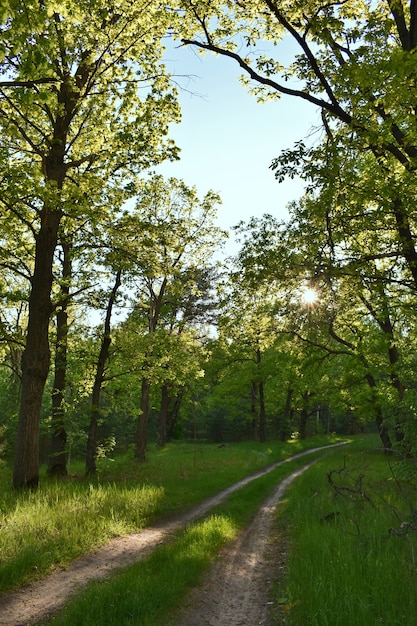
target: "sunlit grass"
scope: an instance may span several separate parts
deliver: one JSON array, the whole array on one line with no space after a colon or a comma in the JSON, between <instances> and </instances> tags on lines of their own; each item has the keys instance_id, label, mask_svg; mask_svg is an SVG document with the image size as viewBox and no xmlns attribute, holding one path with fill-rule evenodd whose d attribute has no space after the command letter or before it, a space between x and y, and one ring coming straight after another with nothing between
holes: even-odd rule
<instances>
[{"instance_id":1,"label":"sunlit grass","mask_svg":"<svg viewBox=\"0 0 417 626\"><path fill-rule=\"evenodd\" d=\"M56 626L72 625L95 626L102 624L118 626L133 624L145 626L156 626L161 618L176 606L178 599L182 597L190 586L197 584L203 572L215 554L224 543L234 537L237 531L236 527L231 520L224 516L211 516L210 518L192 526L182 533L175 542L158 548L144 561L129 567L119 574L102 583L97 582L90 584L88 590L82 593L56 618L50 624Z\"/></svg>"},{"instance_id":2,"label":"sunlit grass","mask_svg":"<svg viewBox=\"0 0 417 626\"><path fill-rule=\"evenodd\" d=\"M192 525L178 534L175 541L157 548L148 558L114 575L103 583L92 583L65 607L58 617L48 622L49 626L92 626L98 624L109 626L164 626L178 624L176 609L189 589L199 584L202 574L225 543L236 537L237 533L251 518L273 489L285 477L307 461L301 458L283 465L269 473L261 476L235 492L223 503L215 508L214 512L207 519ZM315 452L309 460L321 454Z\"/></svg>"},{"instance_id":3,"label":"sunlit grass","mask_svg":"<svg viewBox=\"0 0 417 626\"><path fill-rule=\"evenodd\" d=\"M72 476L60 482L48 479L43 470L40 488L33 492L16 492L11 487L11 470L3 465L0 470L0 592L18 587L48 573L57 566L64 566L77 557L107 542L110 538L139 530L157 518L194 505L254 471L304 449L333 442L333 438L322 437L290 444L278 442L263 444L251 442L229 445L223 448L213 445L170 444L166 449L150 448L147 462L140 465L127 456L99 464L99 474L93 479L83 478L83 466L71 465Z\"/></svg>"},{"instance_id":4,"label":"sunlit grass","mask_svg":"<svg viewBox=\"0 0 417 626\"><path fill-rule=\"evenodd\" d=\"M277 598L287 619L288 626L359 626L414 626L416 622L417 600L417 532L401 524L412 521L417 492L415 482L397 481L392 470L399 463L380 452L371 451L358 453L345 449L318 463L290 487L286 503L279 508L282 523L291 530L291 545L286 589L277 589ZM327 476L331 470L340 470L331 475L340 490L330 487Z\"/></svg>"},{"instance_id":5,"label":"sunlit grass","mask_svg":"<svg viewBox=\"0 0 417 626\"><path fill-rule=\"evenodd\" d=\"M1 562L0 567L0 589L6 589L30 580L34 574L46 573L56 565L66 563L93 547L104 543L114 536L121 535L140 529L145 525L163 495L163 489L152 486L124 487L112 485L90 485L81 489L70 486L50 485L47 490L18 495L14 508L7 513L3 512L1 520L0 545Z\"/></svg>"}]
</instances>

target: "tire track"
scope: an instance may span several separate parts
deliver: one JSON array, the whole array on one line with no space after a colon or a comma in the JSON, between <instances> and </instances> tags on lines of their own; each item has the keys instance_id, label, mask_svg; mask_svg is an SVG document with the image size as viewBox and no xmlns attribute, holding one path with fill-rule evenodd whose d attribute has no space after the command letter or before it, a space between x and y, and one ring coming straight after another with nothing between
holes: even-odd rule
<instances>
[{"instance_id":1,"label":"tire track","mask_svg":"<svg viewBox=\"0 0 417 626\"><path fill-rule=\"evenodd\" d=\"M237 482L195 507L169 520L144 529L139 533L116 538L97 550L73 561L67 568L54 571L51 575L17 591L0 597L0 626L29 626L43 621L59 610L68 600L92 580L103 579L115 570L125 567L144 558L156 547L186 525L206 515L208 511L225 500L230 495L250 482L284 464L301 457L347 443L342 442L332 445L310 449L294 455L282 461L276 462ZM287 486L288 476L270 498L279 497L282 485ZM266 503L260 510L266 512L275 505ZM262 532L253 528L251 532L255 535ZM257 556L253 555L249 559L256 561ZM224 622L229 626L238 622ZM257 622L245 621L250 624L263 623ZM202 621L197 626L201 626L207 622ZM263 548L260 544L257 551ZM212 622L216 625L223 622Z\"/></svg>"}]
</instances>

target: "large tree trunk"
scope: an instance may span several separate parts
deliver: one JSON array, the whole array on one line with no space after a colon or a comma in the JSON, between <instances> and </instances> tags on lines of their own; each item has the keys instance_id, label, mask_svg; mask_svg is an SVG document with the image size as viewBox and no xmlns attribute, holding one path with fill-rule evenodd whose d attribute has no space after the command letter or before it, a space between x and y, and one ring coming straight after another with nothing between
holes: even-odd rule
<instances>
[{"instance_id":1,"label":"large tree trunk","mask_svg":"<svg viewBox=\"0 0 417 626\"><path fill-rule=\"evenodd\" d=\"M53 259L58 237L58 232L61 216L61 211L48 211L46 207L43 212L41 226L36 239L35 263L29 300L29 310L26 345L22 357L22 384L14 466L13 483L15 488L37 486L39 481L39 439L41 408L44 389L50 366L49 323L52 310L51 299Z\"/></svg>"},{"instance_id":2,"label":"large tree trunk","mask_svg":"<svg viewBox=\"0 0 417 626\"><path fill-rule=\"evenodd\" d=\"M63 241L62 246L63 257L62 262L62 273L63 283L61 289L61 300L56 317L56 340L54 381L52 393L52 416L50 446L50 450L48 462L48 474L56 476L67 476L67 452L66 448L67 438L64 419L65 415L65 399L67 368L68 330L68 301L70 289L69 282L72 273L71 252L71 245Z\"/></svg>"},{"instance_id":3,"label":"large tree trunk","mask_svg":"<svg viewBox=\"0 0 417 626\"><path fill-rule=\"evenodd\" d=\"M56 202L45 202L40 215L40 226L35 243L35 262L31 284L26 345L22 357L22 387L15 455L13 482L15 487L31 487L39 484L39 435L42 399L50 365L49 323L52 312L51 295L53 280L53 262L62 215L61 194L66 174L65 158L67 134L77 102L79 92L74 90L72 82L61 82L58 97L60 108L54 123L49 152L43 158L42 167L47 185L51 184L48 194L56 190ZM80 80L78 87L83 86Z\"/></svg>"},{"instance_id":4,"label":"large tree trunk","mask_svg":"<svg viewBox=\"0 0 417 626\"><path fill-rule=\"evenodd\" d=\"M167 424L167 442L171 441L173 436L174 429L178 419L180 409L185 392L185 387L184 387L177 391L177 394L175 398L171 398L168 409Z\"/></svg>"},{"instance_id":5,"label":"large tree trunk","mask_svg":"<svg viewBox=\"0 0 417 626\"><path fill-rule=\"evenodd\" d=\"M94 383L92 393L92 405L86 453L86 475L93 475L96 471L97 434L100 415L100 396L104 379L106 362L109 356L111 341L111 315L117 292L121 284L121 271L119 270L116 275L115 283L112 290L107 307L104 328L104 332L100 351L98 359Z\"/></svg>"}]
</instances>

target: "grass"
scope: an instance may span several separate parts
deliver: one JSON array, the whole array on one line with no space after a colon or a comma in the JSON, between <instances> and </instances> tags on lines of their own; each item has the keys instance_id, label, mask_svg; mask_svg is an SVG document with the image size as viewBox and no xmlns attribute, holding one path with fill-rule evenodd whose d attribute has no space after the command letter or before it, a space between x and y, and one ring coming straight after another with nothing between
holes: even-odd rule
<instances>
[{"instance_id":1,"label":"grass","mask_svg":"<svg viewBox=\"0 0 417 626\"><path fill-rule=\"evenodd\" d=\"M224 544L232 539L249 520L271 491L282 479L298 467L306 463L306 458L299 458L277 468L236 491L223 503L217 507L208 518L191 525L185 531L179 532L173 541L158 548L147 558L125 569L102 582L93 582L63 609L60 615L48 622L49 626L91 626L104 623L108 626L165 626L176 623L175 610L188 590L199 583L202 574ZM316 452L309 456L309 460L324 453Z\"/></svg>"},{"instance_id":2,"label":"grass","mask_svg":"<svg viewBox=\"0 0 417 626\"><path fill-rule=\"evenodd\" d=\"M416 473L408 471L405 479L405 462L369 448L369 441L360 449L354 447L337 451L316 464L290 487L287 498L278 509L278 525L291 529L291 544L286 589L278 589L276 597L289 626L412 626L416 625L417 597L416 592L417 578ZM329 472L336 486L330 486L327 476Z\"/></svg>"},{"instance_id":3,"label":"grass","mask_svg":"<svg viewBox=\"0 0 417 626\"><path fill-rule=\"evenodd\" d=\"M320 437L301 442L257 444L248 442L220 448L214 445L200 445L174 444L164 449L150 448L147 463L137 464L127 457L119 457L113 462L107 461L99 465L99 474L93 479L82 478L82 468L71 467L74 476L63 481L50 480L43 473L40 488L32 492L16 492L11 487L11 469L2 465L0 472L0 593L17 588L47 574L57 566L64 566L76 557L104 544L112 537L138 531L156 519L191 506L212 495L234 482L271 463L281 460L304 449L333 442L329 437Z\"/></svg>"}]
</instances>

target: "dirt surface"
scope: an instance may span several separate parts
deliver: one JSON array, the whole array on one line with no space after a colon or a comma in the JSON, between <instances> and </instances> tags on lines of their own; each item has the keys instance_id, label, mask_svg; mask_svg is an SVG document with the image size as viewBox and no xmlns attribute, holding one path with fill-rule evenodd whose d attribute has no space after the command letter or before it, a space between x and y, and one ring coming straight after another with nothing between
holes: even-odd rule
<instances>
[{"instance_id":1,"label":"dirt surface","mask_svg":"<svg viewBox=\"0 0 417 626\"><path fill-rule=\"evenodd\" d=\"M285 625L285 617L273 599L272 583L284 578L287 560L287 543L284 536L273 531L275 509L285 490L294 479L310 467L311 463L295 471L279 484L278 488L273 492L244 531L235 542L224 549L212 568L206 574L201 585L190 592L185 600L183 607L175 615L169 626L253 626L257 625L270 626Z\"/></svg>"},{"instance_id":2,"label":"dirt surface","mask_svg":"<svg viewBox=\"0 0 417 626\"><path fill-rule=\"evenodd\" d=\"M297 470L280 483L277 488L260 509L250 525L233 544L228 546L207 575L203 584L192 592L187 599L185 608L176 615L174 626L246 626L280 624L271 617L270 581L285 567L283 543L275 539L272 532L273 511L289 483L312 464L310 463ZM202 517L213 507L225 500L229 495L249 482L291 460L331 446L303 452L282 462L276 463L236 483L193 509L152 528L146 528L140 533L114 539L102 548L76 560L65 569L61 569L29 586L0 598L0 626L27 626L43 621L53 614L89 581L106 577L111 572L138 561L148 554L159 544L167 540L171 534L188 524Z\"/></svg>"}]
</instances>

